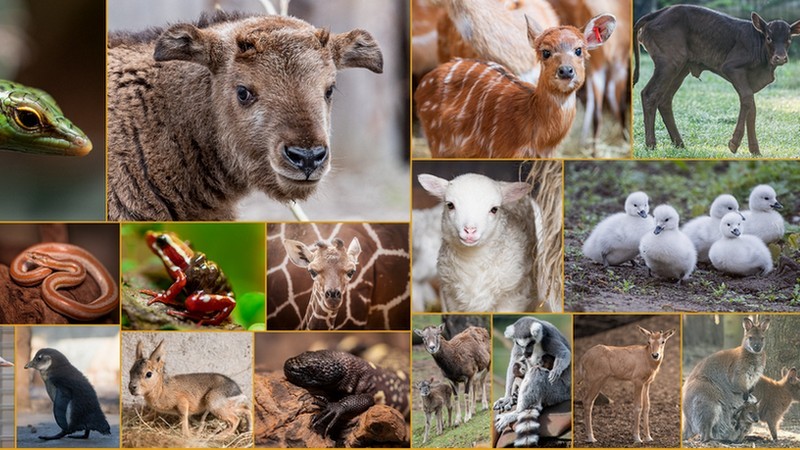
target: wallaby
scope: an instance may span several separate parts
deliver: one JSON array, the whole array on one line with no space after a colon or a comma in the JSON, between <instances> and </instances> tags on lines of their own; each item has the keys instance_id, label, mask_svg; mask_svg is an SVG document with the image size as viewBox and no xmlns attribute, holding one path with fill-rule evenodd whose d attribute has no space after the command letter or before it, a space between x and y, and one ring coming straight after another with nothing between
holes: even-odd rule
<instances>
[{"instance_id":1,"label":"wallaby","mask_svg":"<svg viewBox=\"0 0 800 450\"><path fill-rule=\"evenodd\" d=\"M143 395L147 405L157 413L175 415L180 415L182 422L182 432L185 437L190 437L189 416L203 413L200 427L202 431L208 412L227 423L228 428L216 437L228 437L236 431L243 415L251 423L249 401L236 382L224 375L217 373L195 373L166 376L164 354L162 339L148 358L144 354L142 341L138 341L136 349L136 359L130 370L129 390L134 396Z\"/></svg>"},{"instance_id":2,"label":"wallaby","mask_svg":"<svg viewBox=\"0 0 800 450\"><path fill-rule=\"evenodd\" d=\"M694 368L685 382L683 403L684 425L683 438L688 440L699 433L703 443L712 440L733 440L738 433L733 427L733 414L744 403L743 396L751 391L763 373L766 361L764 334L769 325L769 319L765 319L759 323L758 319L743 318L744 335L741 346L731 349L721 350L701 360Z\"/></svg>"},{"instance_id":3,"label":"wallaby","mask_svg":"<svg viewBox=\"0 0 800 450\"><path fill-rule=\"evenodd\" d=\"M735 433L731 438L731 442L737 443L741 443L749 432L751 431L753 424L758 422L760 420L759 411L759 406L756 402L754 397L747 393L743 395L744 401L743 405L733 413L732 419L732 423Z\"/></svg>"},{"instance_id":4,"label":"wallaby","mask_svg":"<svg viewBox=\"0 0 800 450\"><path fill-rule=\"evenodd\" d=\"M782 378L778 381L762 375L753 390L753 394L758 401L760 419L766 422L770 430L773 440L777 442L777 434L783 417L793 402L800 401L800 380L797 376L797 368L788 369L784 367L781 372Z\"/></svg>"}]
</instances>

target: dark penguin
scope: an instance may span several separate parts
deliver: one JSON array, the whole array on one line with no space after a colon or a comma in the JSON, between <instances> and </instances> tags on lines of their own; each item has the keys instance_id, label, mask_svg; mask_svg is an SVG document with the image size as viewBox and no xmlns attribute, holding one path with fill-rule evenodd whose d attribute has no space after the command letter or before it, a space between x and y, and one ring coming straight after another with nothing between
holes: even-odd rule
<instances>
[{"instance_id":1,"label":"dark penguin","mask_svg":"<svg viewBox=\"0 0 800 450\"><path fill-rule=\"evenodd\" d=\"M57 424L63 429L58 434L51 436L38 436L44 440L59 439L72 433L83 430L84 434L80 436L68 436L75 438L85 439L89 437L90 430L95 430L103 434L110 434L110 427L100 407L95 390L84 375L70 363L64 355L55 349L45 348L38 351L32 360L25 365L25 369L35 369L39 372L45 384L47 392L53 403L53 411Z\"/></svg>"}]
</instances>

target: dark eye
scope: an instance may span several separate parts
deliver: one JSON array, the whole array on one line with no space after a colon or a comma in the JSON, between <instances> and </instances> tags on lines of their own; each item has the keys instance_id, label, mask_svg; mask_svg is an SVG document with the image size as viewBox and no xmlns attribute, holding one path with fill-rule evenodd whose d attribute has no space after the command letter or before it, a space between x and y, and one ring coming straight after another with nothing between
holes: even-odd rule
<instances>
[{"instance_id":1,"label":"dark eye","mask_svg":"<svg viewBox=\"0 0 800 450\"><path fill-rule=\"evenodd\" d=\"M146 378L151 378L152 376L152 372L148 371L146 374Z\"/></svg>"},{"instance_id":2,"label":"dark eye","mask_svg":"<svg viewBox=\"0 0 800 450\"><path fill-rule=\"evenodd\" d=\"M637 204L633 204L635 205L633 206L638 208L638 205Z\"/></svg>"},{"instance_id":3,"label":"dark eye","mask_svg":"<svg viewBox=\"0 0 800 450\"><path fill-rule=\"evenodd\" d=\"M496 214L498 211L498 207L493 207L490 209L490 213L492 214Z\"/></svg>"},{"instance_id":4,"label":"dark eye","mask_svg":"<svg viewBox=\"0 0 800 450\"><path fill-rule=\"evenodd\" d=\"M446 206L448 209L449 210L453 210L455 207L453 203L451 202L445 202Z\"/></svg>"},{"instance_id":5,"label":"dark eye","mask_svg":"<svg viewBox=\"0 0 800 450\"><path fill-rule=\"evenodd\" d=\"M582 54L582 49L580 48L576 48L574 52L576 56L581 56Z\"/></svg>"},{"instance_id":6,"label":"dark eye","mask_svg":"<svg viewBox=\"0 0 800 450\"><path fill-rule=\"evenodd\" d=\"M667 222L671 219L667 218L666 217L665 222Z\"/></svg>"},{"instance_id":7,"label":"dark eye","mask_svg":"<svg viewBox=\"0 0 800 450\"><path fill-rule=\"evenodd\" d=\"M764 197L765 200L770 200L769 197Z\"/></svg>"},{"instance_id":8,"label":"dark eye","mask_svg":"<svg viewBox=\"0 0 800 450\"><path fill-rule=\"evenodd\" d=\"M767 36L766 39L767 43L771 43L772 42L772 38L769 36Z\"/></svg>"},{"instance_id":9,"label":"dark eye","mask_svg":"<svg viewBox=\"0 0 800 450\"><path fill-rule=\"evenodd\" d=\"M32 130L40 128L42 125L42 121L39 113L32 109L26 107L22 107L14 110L14 118L16 123L21 127L27 130Z\"/></svg>"},{"instance_id":10,"label":"dark eye","mask_svg":"<svg viewBox=\"0 0 800 450\"><path fill-rule=\"evenodd\" d=\"M247 88L243 86L239 85L237 88L237 99L241 105L246 106L253 103L255 99L255 97L251 91Z\"/></svg>"},{"instance_id":11,"label":"dark eye","mask_svg":"<svg viewBox=\"0 0 800 450\"><path fill-rule=\"evenodd\" d=\"M313 278L317 277L318 273L318 272L312 269L307 270L312 277Z\"/></svg>"},{"instance_id":12,"label":"dark eye","mask_svg":"<svg viewBox=\"0 0 800 450\"><path fill-rule=\"evenodd\" d=\"M348 278L352 278L355 273L355 271L354 269L350 269L346 274Z\"/></svg>"},{"instance_id":13,"label":"dark eye","mask_svg":"<svg viewBox=\"0 0 800 450\"><path fill-rule=\"evenodd\" d=\"M163 246L167 245L168 241L166 235L162 234L156 238L156 242L159 246Z\"/></svg>"},{"instance_id":14,"label":"dark eye","mask_svg":"<svg viewBox=\"0 0 800 450\"><path fill-rule=\"evenodd\" d=\"M549 50L542 50L542 58L544 59L548 59L551 55L551 51Z\"/></svg>"},{"instance_id":15,"label":"dark eye","mask_svg":"<svg viewBox=\"0 0 800 450\"><path fill-rule=\"evenodd\" d=\"M328 87L325 93L325 97L326 101L330 101L334 91L335 85L336 84L332 84L332 85Z\"/></svg>"}]
</instances>

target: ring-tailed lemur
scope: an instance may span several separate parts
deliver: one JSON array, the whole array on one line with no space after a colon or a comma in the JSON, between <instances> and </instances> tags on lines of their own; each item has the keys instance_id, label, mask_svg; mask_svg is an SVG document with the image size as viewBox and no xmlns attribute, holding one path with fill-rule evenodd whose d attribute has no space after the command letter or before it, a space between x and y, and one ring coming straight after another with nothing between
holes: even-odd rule
<instances>
[{"instance_id":1,"label":"ring-tailed lemur","mask_svg":"<svg viewBox=\"0 0 800 450\"><path fill-rule=\"evenodd\" d=\"M515 421L516 436L515 447L529 447L538 444L539 428L538 417L543 407L554 405L570 399L571 393L571 355L570 344L557 328L548 322L525 316L506 329L505 336L514 342L509 362L505 396L495 403L494 409L501 411L496 418L495 428L500 432ZM516 375L525 373L518 390L516 405L514 409L514 388Z\"/></svg>"}]
</instances>

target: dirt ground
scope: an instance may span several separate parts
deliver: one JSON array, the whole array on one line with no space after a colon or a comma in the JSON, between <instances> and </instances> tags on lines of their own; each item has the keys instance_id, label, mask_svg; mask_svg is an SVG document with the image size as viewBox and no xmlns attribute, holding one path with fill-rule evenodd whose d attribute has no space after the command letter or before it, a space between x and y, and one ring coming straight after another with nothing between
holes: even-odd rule
<instances>
[{"instance_id":1,"label":"dirt ground","mask_svg":"<svg viewBox=\"0 0 800 450\"><path fill-rule=\"evenodd\" d=\"M782 255L774 271L763 277L736 277L718 272L709 264L700 263L690 278L679 285L673 281L657 279L649 276L648 271L641 257L636 257L636 267L628 263L606 269L583 256L581 248L592 228L592 224L582 223L587 215L594 214L601 217L618 211L606 211L599 208L588 211L584 208L565 208L565 311L584 312L677 312L710 311L723 312L800 311L800 293L796 287L800 274L800 250L790 258Z\"/></svg>"},{"instance_id":2,"label":"dirt ground","mask_svg":"<svg viewBox=\"0 0 800 450\"><path fill-rule=\"evenodd\" d=\"M751 432L741 444L727 444L715 442L703 443L692 441L683 441L683 447L706 448L800 448L800 420L784 420L784 421L778 433L779 438L778 442L772 441L770 433L765 423L761 422L755 424Z\"/></svg>"},{"instance_id":3,"label":"dirt ground","mask_svg":"<svg viewBox=\"0 0 800 450\"><path fill-rule=\"evenodd\" d=\"M585 444L586 432L584 418L584 406L580 400L580 395L583 391L581 386L575 386L574 419L575 447L585 447L612 448L641 446L633 443L632 425L634 420L633 385L629 382L611 382L601 392L614 402L606 404L595 403L593 414L593 430L597 442L593 444ZM654 441L647 446L663 448L680 446L680 337L676 334L666 343L664 359L656 378L650 388L651 411L650 416L651 433ZM640 344L645 342L645 337L636 329L637 324L649 330L665 330L679 327L679 319L677 315L658 315L587 337L576 339L574 343L574 361L579 361L585 351L597 344L620 346ZM580 320L597 320L597 316L575 316L575 328L580 327ZM576 377L575 382L580 383L580 378Z\"/></svg>"}]
</instances>

